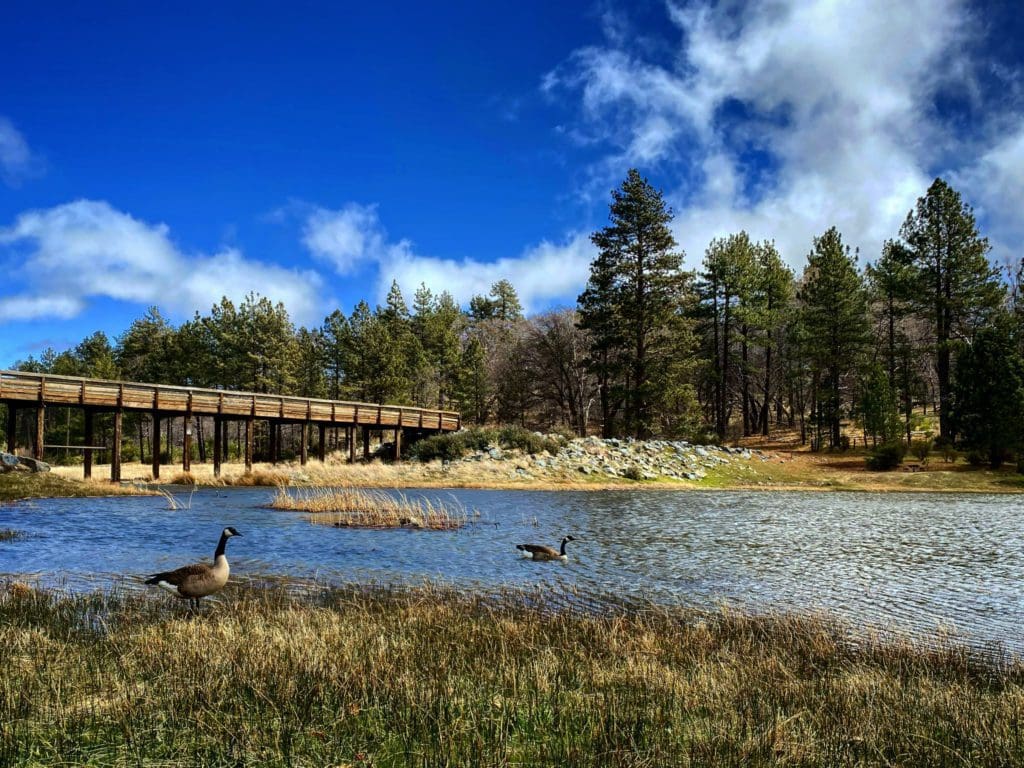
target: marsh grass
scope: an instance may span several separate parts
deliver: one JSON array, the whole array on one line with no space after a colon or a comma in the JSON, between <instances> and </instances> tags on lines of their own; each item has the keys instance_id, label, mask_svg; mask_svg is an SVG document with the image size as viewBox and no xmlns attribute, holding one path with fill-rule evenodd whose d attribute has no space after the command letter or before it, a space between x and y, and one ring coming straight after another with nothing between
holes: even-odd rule
<instances>
[{"instance_id":1,"label":"marsh grass","mask_svg":"<svg viewBox=\"0 0 1024 768\"><path fill-rule=\"evenodd\" d=\"M853 645L843 627L820 618L769 617L648 608L571 609L541 593L476 597L434 588L351 587L313 590L300 597L280 587L255 588L230 585L219 602L194 619L157 598L130 593L62 596L25 588L0 592L0 765L353 765L376 766L585 765L654 766L866 765L1005 766L1024 761L1024 737L1019 726L1024 706L1024 671L1017 662L986 661L955 645L924 646L868 639Z\"/></svg>"},{"instance_id":2,"label":"marsh grass","mask_svg":"<svg viewBox=\"0 0 1024 768\"><path fill-rule=\"evenodd\" d=\"M36 498L67 497L86 497L124 495L155 495L155 490L134 484L117 484L97 479L87 481L66 479L52 472L40 473L18 472L0 473L0 502Z\"/></svg>"},{"instance_id":3,"label":"marsh grass","mask_svg":"<svg viewBox=\"0 0 1024 768\"><path fill-rule=\"evenodd\" d=\"M309 518L313 523L338 527L394 528L418 528L434 530L452 530L466 525L468 517L462 506L451 506L425 499L412 500L403 494L392 495L383 491L351 488L324 488L288 489L280 486L271 504L271 508L309 513Z\"/></svg>"}]
</instances>

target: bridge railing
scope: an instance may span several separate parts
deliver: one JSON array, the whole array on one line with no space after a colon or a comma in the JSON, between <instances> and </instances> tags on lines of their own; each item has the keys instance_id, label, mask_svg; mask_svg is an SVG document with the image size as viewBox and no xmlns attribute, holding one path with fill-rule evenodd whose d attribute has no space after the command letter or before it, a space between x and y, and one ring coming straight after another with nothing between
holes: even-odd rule
<instances>
[{"instance_id":1,"label":"bridge railing","mask_svg":"<svg viewBox=\"0 0 1024 768\"><path fill-rule=\"evenodd\" d=\"M310 421L318 423L417 428L430 430L451 431L461 428L461 418L458 412L394 405L322 399L183 386L105 380L5 370L0 370L0 401L33 404L77 406L111 410L155 411L161 414L191 414L241 418L250 417L288 421Z\"/></svg>"}]
</instances>

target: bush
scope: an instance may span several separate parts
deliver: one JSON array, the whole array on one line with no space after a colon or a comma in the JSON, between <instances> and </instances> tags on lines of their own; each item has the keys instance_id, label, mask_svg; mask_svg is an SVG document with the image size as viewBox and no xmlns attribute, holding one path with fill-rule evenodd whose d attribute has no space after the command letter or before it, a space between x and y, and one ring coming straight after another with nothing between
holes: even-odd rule
<instances>
[{"instance_id":1,"label":"bush","mask_svg":"<svg viewBox=\"0 0 1024 768\"><path fill-rule=\"evenodd\" d=\"M973 467L980 467L988 462L988 458L982 451L975 449L970 449L966 456L968 463Z\"/></svg>"},{"instance_id":2,"label":"bush","mask_svg":"<svg viewBox=\"0 0 1024 768\"><path fill-rule=\"evenodd\" d=\"M934 447L941 452L944 462L955 462L958 455L954 443L951 439L940 436L934 440Z\"/></svg>"},{"instance_id":3,"label":"bush","mask_svg":"<svg viewBox=\"0 0 1024 768\"><path fill-rule=\"evenodd\" d=\"M845 434L841 434L839 440L839 446L840 451L846 451L850 449L851 445L851 440L849 436Z\"/></svg>"},{"instance_id":4,"label":"bush","mask_svg":"<svg viewBox=\"0 0 1024 768\"><path fill-rule=\"evenodd\" d=\"M641 481L644 479L642 471L638 466L632 465L623 470L622 474L625 478L636 481Z\"/></svg>"},{"instance_id":5,"label":"bush","mask_svg":"<svg viewBox=\"0 0 1024 768\"><path fill-rule=\"evenodd\" d=\"M933 441L929 439L925 439L923 440L912 440L910 447L910 453L923 463L925 463L933 447Z\"/></svg>"},{"instance_id":6,"label":"bush","mask_svg":"<svg viewBox=\"0 0 1024 768\"><path fill-rule=\"evenodd\" d=\"M547 451L553 454L558 452L560 445L559 441L549 437L545 437L521 427L517 426L509 426L501 429L498 433L498 441L502 447L522 450L532 455Z\"/></svg>"},{"instance_id":7,"label":"bush","mask_svg":"<svg viewBox=\"0 0 1024 768\"><path fill-rule=\"evenodd\" d=\"M875 448L866 460L867 468L874 471L889 471L896 468L902 462L906 452L906 446L900 441L891 441L893 442L884 443Z\"/></svg>"},{"instance_id":8,"label":"bush","mask_svg":"<svg viewBox=\"0 0 1024 768\"><path fill-rule=\"evenodd\" d=\"M449 461L460 458L465 455L466 449L463 441L458 438L459 433L435 435L418 441L410 446L408 452L410 457L426 462L438 459Z\"/></svg>"},{"instance_id":9,"label":"bush","mask_svg":"<svg viewBox=\"0 0 1024 768\"><path fill-rule=\"evenodd\" d=\"M694 445L712 445L717 446L722 442L716 432L710 429L700 429L686 436L687 441Z\"/></svg>"}]
</instances>

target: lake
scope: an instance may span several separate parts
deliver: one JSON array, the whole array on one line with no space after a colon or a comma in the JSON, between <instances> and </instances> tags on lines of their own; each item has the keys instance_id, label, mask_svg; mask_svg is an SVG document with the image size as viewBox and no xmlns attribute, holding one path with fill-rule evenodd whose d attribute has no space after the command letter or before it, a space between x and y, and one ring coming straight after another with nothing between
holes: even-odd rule
<instances>
[{"instance_id":1,"label":"lake","mask_svg":"<svg viewBox=\"0 0 1024 768\"><path fill-rule=\"evenodd\" d=\"M302 514L268 509L274 489L213 489L190 492L179 488L171 492L191 509L170 510L163 496L36 500L0 506L0 528L14 528L27 536L0 544L0 575L70 589L139 584L135 577L211 557L222 527L233 524L243 535L227 547L234 577L271 575L329 583L433 581L483 591L505 586L545 588L592 596L612 595L699 607L727 604L758 611L828 611L860 628L871 627L926 636L951 627L972 644L1000 643L1017 652L1023 650L1024 502L1013 495L894 494L703 491L635 491L567 492L467 490L405 491L410 498L424 497L480 513L463 529L450 532L340 529L310 524ZM516 542L556 544L571 532L568 563L535 563L519 556Z\"/></svg>"}]
</instances>

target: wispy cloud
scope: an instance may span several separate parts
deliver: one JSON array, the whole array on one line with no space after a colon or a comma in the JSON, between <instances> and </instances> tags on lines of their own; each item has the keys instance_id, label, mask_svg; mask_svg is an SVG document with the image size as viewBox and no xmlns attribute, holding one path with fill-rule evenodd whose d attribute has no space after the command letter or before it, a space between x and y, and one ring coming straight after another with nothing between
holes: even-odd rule
<instances>
[{"instance_id":1,"label":"wispy cloud","mask_svg":"<svg viewBox=\"0 0 1024 768\"><path fill-rule=\"evenodd\" d=\"M105 297L143 305L156 304L185 318L195 311L205 312L224 295L238 302L251 290L285 305L296 322L307 323L319 321L322 309L317 295L321 282L316 272L288 269L246 258L239 250L230 247L211 254L186 254L173 243L167 225L146 223L101 201L81 200L47 209L23 212L11 226L0 229L0 252L18 259L17 273L25 282L14 285L15 295L0 297L0 319L67 318L77 316L93 298Z\"/></svg>"},{"instance_id":2,"label":"wispy cloud","mask_svg":"<svg viewBox=\"0 0 1024 768\"><path fill-rule=\"evenodd\" d=\"M13 187L17 186L24 180L41 172L42 164L41 160L30 148L26 140L9 119L0 115L0 179L9 186Z\"/></svg>"},{"instance_id":3,"label":"wispy cloud","mask_svg":"<svg viewBox=\"0 0 1024 768\"><path fill-rule=\"evenodd\" d=\"M744 228L756 238L774 238L790 263L801 264L813 237L834 224L871 259L879 252L883 240L896 235L905 216L935 175L955 173L959 164L972 166L969 140L945 123L934 102L941 93L973 93L973 65L966 52L979 27L967 6L957 0L911 0L896 4L883 0L787 0L718 3L698 2L666 6L677 37L675 56L643 57L623 42L621 35L609 35L605 45L581 48L542 80L541 89L554 96L575 98L575 117L565 134L607 147L603 157L590 171L603 188L623 177L627 168L634 165L666 183L666 194L676 211L676 236L695 264L712 238ZM1024 180L1024 144L1012 133L995 136L990 150L982 152L981 167L998 165L1008 193ZM980 185L971 183L964 193L982 196Z\"/></svg>"},{"instance_id":4,"label":"wispy cloud","mask_svg":"<svg viewBox=\"0 0 1024 768\"><path fill-rule=\"evenodd\" d=\"M475 295L487 294L494 283L507 278L517 290L525 310L532 311L560 302L574 303L576 296L586 281L594 251L588 235L575 233L558 242L545 241L527 248L518 254L489 261L435 257L418 254L410 239L391 240L379 219L376 207L350 203L337 210L317 208L308 214L303 229L303 243L317 257L333 265L338 274L348 274L368 265L376 269L377 283L375 293L378 300L383 300L393 279L408 293L424 283L435 293L446 290L458 301L465 304Z\"/></svg>"}]
</instances>

